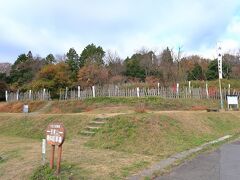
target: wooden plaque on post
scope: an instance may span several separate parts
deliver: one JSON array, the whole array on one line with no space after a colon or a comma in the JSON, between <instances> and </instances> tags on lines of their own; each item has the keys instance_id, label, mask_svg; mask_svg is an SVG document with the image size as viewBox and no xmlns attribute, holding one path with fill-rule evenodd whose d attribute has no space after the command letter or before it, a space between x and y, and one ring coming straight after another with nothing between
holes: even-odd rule
<instances>
[{"instance_id":1,"label":"wooden plaque on post","mask_svg":"<svg viewBox=\"0 0 240 180\"><path fill-rule=\"evenodd\" d=\"M62 153L62 144L64 143L65 137L65 129L62 123L56 122L54 123L50 123L47 128L46 131L46 139L48 144L52 146L50 162L50 168L53 169L54 165L54 160L55 146L58 146L58 153L57 170L57 174L59 174L60 170L61 159Z\"/></svg>"},{"instance_id":2,"label":"wooden plaque on post","mask_svg":"<svg viewBox=\"0 0 240 180\"><path fill-rule=\"evenodd\" d=\"M48 144L52 145L61 146L63 144L65 137L65 129L62 123L55 122L57 123L50 123L47 128L46 131L46 139Z\"/></svg>"}]
</instances>

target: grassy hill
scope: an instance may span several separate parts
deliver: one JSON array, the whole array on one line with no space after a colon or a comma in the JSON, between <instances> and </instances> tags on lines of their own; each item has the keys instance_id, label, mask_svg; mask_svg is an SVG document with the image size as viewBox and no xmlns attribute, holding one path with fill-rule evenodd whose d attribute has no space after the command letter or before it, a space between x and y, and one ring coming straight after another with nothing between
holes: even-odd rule
<instances>
[{"instance_id":1,"label":"grassy hill","mask_svg":"<svg viewBox=\"0 0 240 180\"><path fill-rule=\"evenodd\" d=\"M99 97L90 99L71 101L53 101L49 107L45 111L45 113L76 113L85 112L96 111L96 109L102 109L102 112L122 112L130 110L135 110L139 105L143 106L147 110L156 110L160 111L177 110L203 110L209 108L219 108L219 101L215 100L199 99L166 99L158 97L139 98L133 97L124 98L120 97ZM18 102L16 103L0 103L0 112L22 112L23 102ZM31 112L37 111L43 107L48 102L28 102Z\"/></svg>"},{"instance_id":2,"label":"grassy hill","mask_svg":"<svg viewBox=\"0 0 240 180\"><path fill-rule=\"evenodd\" d=\"M87 114L83 115L77 114L31 114L27 115L19 114L0 114L0 144L2 148L0 154L4 160L0 162L0 179L11 179L17 176L23 179L28 179L35 172L35 177L42 173L50 172L47 169L40 169L36 170L41 164L41 139L45 136L44 131L49 122L56 121L63 122L67 130L67 139L64 144L63 149L63 159L64 175L63 179L122 179L156 162L177 152L183 151L199 145L206 142L228 134L238 135L240 131L240 112L229 112L211 113L199 111L175 111L140 113L135 113L134 111L128 114L120 115L108 118L106 122L101 129L97 131L96 135L87 137L80 134L87 124L95 118L98 114ZM48 157L50 152L48 145ZM24 167L18 169L17 167Z\"/></svg>"}]
</instances>

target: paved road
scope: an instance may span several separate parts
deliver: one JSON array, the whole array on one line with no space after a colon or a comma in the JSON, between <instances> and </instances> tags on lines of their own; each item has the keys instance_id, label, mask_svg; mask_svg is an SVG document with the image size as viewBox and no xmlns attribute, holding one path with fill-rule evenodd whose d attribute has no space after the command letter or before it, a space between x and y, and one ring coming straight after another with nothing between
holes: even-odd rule
<instances>
[{"instance_id":1,"label":"paved road","mask_svg":"<svg viewBox=\"0 0 240 180\"><path fill-rule=\"evenodd\" d=\"M190 161L183 164L178 167L174 168L170 174L156 178L158 180L240 180L240 140L232 143L223 145L220 149L210 153L205 153Z\"/></svg>"}]
</instances>

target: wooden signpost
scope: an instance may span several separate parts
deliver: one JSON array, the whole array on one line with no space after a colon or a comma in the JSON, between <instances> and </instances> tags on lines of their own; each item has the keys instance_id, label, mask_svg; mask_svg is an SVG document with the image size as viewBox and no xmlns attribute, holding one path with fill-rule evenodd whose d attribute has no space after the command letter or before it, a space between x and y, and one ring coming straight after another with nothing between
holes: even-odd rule
<instances>
[{"instance_id":1,"label":"wooden signpost","mask_svg":"<svg viewBox=\"0 0 240 180\"><path fill-rule=\"evenodd\" d=\"M62 144L64 143L65 135L65 129L62 123L56 122L54 123L50 123L47 128L46 131L46 139L48 144L51 145L51 151L50 164L50 168L53 169L54 165L54 158L55 150L55 146L58 146L58 152L57 169L57 174L61 173L60 172L60 168L62 152Z\"/></svg>"}]
</instances>

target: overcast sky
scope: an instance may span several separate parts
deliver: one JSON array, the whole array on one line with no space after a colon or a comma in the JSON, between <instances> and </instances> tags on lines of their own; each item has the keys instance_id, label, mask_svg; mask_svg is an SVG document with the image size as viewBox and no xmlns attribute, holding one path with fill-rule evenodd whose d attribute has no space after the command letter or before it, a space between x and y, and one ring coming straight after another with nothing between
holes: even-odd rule
<instances>
[{"instance_id":1,"label":"overcast sky","mask_svg":"<svg viewBox=\"0 0 240 180\"><path fill-rule=\"evenodd\" d=\"M91 43L102 46L106 50L116 51L123 58L130 55L143 47L159 51L167 46L176 50L180 45L185 54L193 53L197 53L203 56L213 57L215 53L216 43L221 40L225 51L240 49L240 0L137 0L0 0L0 62L14 62L19 54L26 53L31 50L34 55L39 55L43 57L50 53L57 54L63 54L67 52L69 48L74 47L80 55L84 47Z\"/></svg>"}]
</instances>

